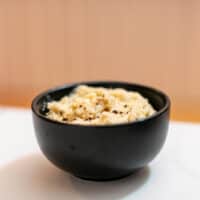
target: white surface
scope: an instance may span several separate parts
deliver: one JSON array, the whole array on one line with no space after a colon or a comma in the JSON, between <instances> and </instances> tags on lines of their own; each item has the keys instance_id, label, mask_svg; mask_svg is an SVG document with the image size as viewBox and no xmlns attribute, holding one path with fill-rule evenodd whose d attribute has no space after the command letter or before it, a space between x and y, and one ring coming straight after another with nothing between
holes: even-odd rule
<instances>
[{"instance_id":1,"label":"white surface","mask_svg":"<svg viewBox=\"0 0 200 200\"><path fill-rule=\"evenodd\" d=\"M0 188L0 200L45 200L78 200L82 199L93 200L97 200L101 199L108 200L122 199L127 200L190 200L200 200L200 194L200 124L175 123L171 123L167 141L163 149L157 158L145 169L136 174L117 181L105 182L96 182L84 181L71 176L56 168L43 157L39 149L35 139L30 111L15 109L0 109Z\"/></svg>"}]
</instances>

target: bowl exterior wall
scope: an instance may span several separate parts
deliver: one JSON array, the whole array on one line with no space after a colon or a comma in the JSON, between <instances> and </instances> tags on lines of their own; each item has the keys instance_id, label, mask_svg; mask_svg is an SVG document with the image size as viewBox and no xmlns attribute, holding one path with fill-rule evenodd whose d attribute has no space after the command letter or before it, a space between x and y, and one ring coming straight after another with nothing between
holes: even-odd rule
<instances>
[{"instance_id":1,"label":"bowl exterior wall","mask_svg":"<svg viewBox=\"0 0 200 200\"><path fill-rule=\"evenodd\" d=\"M36 136L40 147L47 159L60 168L77 176L83 178L97 180L102 180L113 179L125 176L131 173L135 170L144 166L154 159L161 149L165 141L167 133L169 120L169 109L159 115L140 123L132 123L116 126L95 127L81 126L73 126L65 124L59 124L42 118L33 112L33 119Z\"/></svg>"}]
</instances>

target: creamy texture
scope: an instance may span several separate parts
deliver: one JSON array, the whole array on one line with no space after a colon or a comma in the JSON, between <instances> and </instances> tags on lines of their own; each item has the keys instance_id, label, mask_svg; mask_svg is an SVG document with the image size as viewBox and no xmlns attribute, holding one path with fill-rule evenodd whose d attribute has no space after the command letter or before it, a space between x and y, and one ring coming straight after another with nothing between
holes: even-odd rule
<instances>
[{"instance_id":1,"label":"creamy texture","mask_svg":"<svg viewBox=\"0 0 200 200\"><path fill-rule=\"evenodd\" d=\"M143 119L152 115L156 112L150 104L147 99L143 97L140 93L132 91L128 91L124 89L120 88L113 89L109 88L97 87L92 87L84 85L79 85L69 96L65 96L58 101L49 102L47 106L49 110L47 117L53 120L66 123L88 125L99 125L114 124L130 122L137 120Z\"/></svg>"}]
</instances>

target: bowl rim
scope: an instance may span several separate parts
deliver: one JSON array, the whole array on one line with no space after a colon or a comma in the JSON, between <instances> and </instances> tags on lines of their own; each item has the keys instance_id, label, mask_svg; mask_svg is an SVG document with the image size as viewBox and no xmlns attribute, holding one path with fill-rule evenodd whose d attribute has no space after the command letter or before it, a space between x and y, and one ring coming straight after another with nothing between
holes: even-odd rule
<instances>
[{"instance_id":1,"label":"bowl rim","mask_svg":"<svg viewBox=\"0 0 200 200\"><path fill-rule=\"evenodd\" d=\"M135 83L123 81L103 81L99 80L101 81L85 81L70 83L60 85L46 90L40 93L36 96L33 99L31 105L31 109L34 114L38 117L48 122L58 124L56 125L62 126L81 127L99 128L112 127L119 127L123 126L140 124L158 117L170 109L171 103L170 98L165 93L158 89L153 87L142 84ZM105 84L121 84L123 89L123 85L128 85L132 86L139 87L150 90L156 93L160 96L165 100L165 105L161 109L157 111L152 115L143 119L135 121L122 123L113 124L97 125L91 125L73 124L61 122L48 118L37 110L36 107L37 102L43 97L49 95L47 94L51 93L64 89L73 87L77 87L78 85L82 85L82 84L86 85L99 84L99 86Z\"/></svg>"}]
</instances>

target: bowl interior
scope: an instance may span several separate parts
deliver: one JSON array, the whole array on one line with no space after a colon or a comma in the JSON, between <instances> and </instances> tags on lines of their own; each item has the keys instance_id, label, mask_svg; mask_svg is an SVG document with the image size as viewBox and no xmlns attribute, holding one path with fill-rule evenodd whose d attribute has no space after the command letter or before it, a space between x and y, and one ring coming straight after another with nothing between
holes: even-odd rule
<instances>
[{"instance_id":1,"label":"bowl interior","mask_svg":"<svg viewBox=\"0 0 200 200\"><path fill-rule=\"evenodd\" d=\"M150 103L154 108L157 112L161 111L165 108L169 106L169 100L167 96L162 92L156 89L149 87L137 84L126 83L122 82L84 82L80 83L77 83L69 85L65 85L54 89L51 89L37 96L33 101L32 107L35 112L40 115L45 115L48 111L47 107L47 103L54 100L58 100L63 97L63 96L68 95L72 92L74 88L81 84L85 84L89 86L101 87L110 88L122 88L131 91L136 91L138 92L148 99Z\"/></svg>"}]
</instances>

